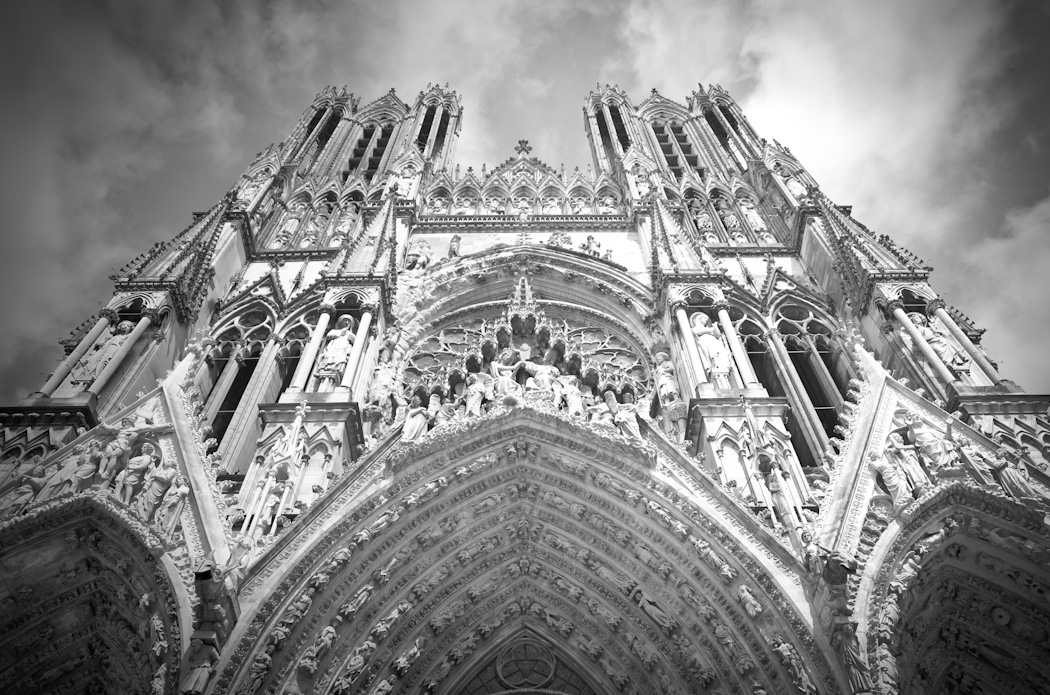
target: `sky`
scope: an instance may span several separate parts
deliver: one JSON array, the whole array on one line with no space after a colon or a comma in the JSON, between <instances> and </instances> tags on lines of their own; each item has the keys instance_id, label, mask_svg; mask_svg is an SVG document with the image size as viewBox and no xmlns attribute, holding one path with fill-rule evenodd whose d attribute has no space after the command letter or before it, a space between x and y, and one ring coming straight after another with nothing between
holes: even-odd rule
<instances>
[{"instance_id":1,"label":"sky","mask_svg":"<svg viewBox=\"0 0 1050 695\"><path fill-rule=\"evenodd\" d=\"M681 104L697 84L721 84L736 98L761 136L787 145L835 202L854 207L854 215L877 233L886 233L935 267L932 285L988 333L982 341L1004 375L1035 394L1050 388L1050 152L1050 0L667 0L558 2L551 0L205 3L159 0L144 3L42 0L8 7L0 31L0 236L0 403L10 403L40 387L63 354L57 342L104 306L113 292L109 275L157 241L170 239L229 190L257 152L283 138L324 85L346 86L366 105L392 88L408 103L431 82L451 85L463 98L465 116L456 158L465 167L501 163L525 137L543 162L571 167L590 164L581 108L596 83L618 84L638 104L654 89Z\"/></svg>"}]
</instances>

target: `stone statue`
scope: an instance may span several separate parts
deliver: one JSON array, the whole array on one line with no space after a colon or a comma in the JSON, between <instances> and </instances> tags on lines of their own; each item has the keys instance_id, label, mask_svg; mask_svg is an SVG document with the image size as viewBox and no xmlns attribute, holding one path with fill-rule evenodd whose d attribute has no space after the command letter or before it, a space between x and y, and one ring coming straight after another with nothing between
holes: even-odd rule
<instances>
[{"instance_id":1,"label":"stone statue","mask_svg":"<svg viewBox=\"0 0 1050 695\"><path fill-rule=\"evenodd\" d=\"M115 433L114 439L107 443L103 451L100 474L104 485L111 484L127 463L127 458L132 448L142 436L146 434L170 431L171 425L149 426L140 426L136 427L133 419L129 417L123 417L119 427L102 423L97 428L102 432Z\"/></svg>"},{"instance_id":2,"label":"stone statue","mask_svg":"<svg viewBox=\"0 0 1050 695\"><path fill-rule=\"evenodd\" d=\"M450 259L458 258L460 254L461 236L455 233L452 237L449 243L447 258Z\"/></svg>"},{"instance_id":3,"label":"stone statue","mask_svg":"<svg viewBox=\"0 0 1050 695\"><path fill-rule=\"evenodd\" d=\"M641 609L662 628L669 633L674 630L677 624L665 611L658 606L656 602L645 590L640 587L636 587L629 596L630 599L636 602Z\"/></svg>"},{"instance_id":4,"label":"stone statue","mask_svg":"<svg viewBox=\"0 0 1050 695\"><path fill-rule=\"evenodd\" d=\"M705 232L712 232L714 228L713 222L710 213L707 211L706 206L702 206L695 215L694 220L697 228L702 234Z\"/></svg>"},{"instance_id":5,"label":"stone statue","mask_svg":"<svg viewBox=\"0 0 1050 695\"><path fill-rule=\"evenodd\" d=\"M904 419L908 426L911 437L927 465L927 469L936 472L944 468L955 468L959 463L959 455L952 439L952 426L954 422L954 418L950 416L946 419L946 430L943 435L931 429L925 422L918 413L910 411L905 414Z\"/></svg>"},{"instance_id":6,"label":"stone statue","mask_svg":"<svg viewBox=\"0 0 1050 695\"><path fill-rule=\"evenodd\" d=\"M559 406L564 399L565 410L570 418L586 418L583 395L580 389L579 382L576 376L571 374L558 376L557 381L558 387L555 391L556 396L555 401L555 406Z\"/></svg>"},{"instance_id":7,"label":"stone statue","mask_svg":"<svg viewBox=\"0 0 1050 695\"><path fill-rule=\"evenodd\" d=\"M141 496L142 502L142 513L147 522L151 522L167 495L173 484L179 476L175 462L160 457L160 463L146 475L145 488Z\"/></svg>"},{"instance_id":8,"label":"stone statue","mask_svg":"<svg viewBox=\"0 0 1050 695\"><path fill-rule=\"evenodd\" d=\"M735 597L750 617L755 618L762 612L762 606L754 596L750 588L746 585L742 585L736 590Z\"/></svg>"},{"instance_id":9,"label":"stone statue","mask_svg":"<svg viewBox=\"0 0 1050 695\"><path fill-rule=\"evenodd\" d=\"M559 199L555 197L546 197L542 204L542 212L545 214L554 215L561 214L561 205Z\"/></svg>"},{"instance_id":10,"label":"stone statue","mask_svg":"<svg viewBox=\"0 0 1050 695\"><path fill-rule=\"evenodd\" d=\"M744 198L738 202L743 210L744 216L752 230L756 232L766 231L768 227L758 211L754 202L748 198Z\"/></svg>"},{"instance_id":11,"label":"stone statue","mask_svg":"<svg viewBox=\"0 0 1050 695\"><path fill-rule=\"evenodd\" d=\"M741 223L735 212L730 205L725 199L720 198L716 200L715 207L725 229L730 233L741 229Z\"/></svg>"},{"instance_id":12,"label":"stone statue","mask_svg":"<svg viewBox=\"0 0 1050 695\"><path fill-rule=\"evenodd\" d=\"M422 270L428 267L431 257L431 248L429 242L424 239L418 238L414 238L409 244L406 252L404 270Z\"/></svg>"},{"instance_id":13,"label":"stone statue","mask_svg":"<svg viewBox=\"0 0 1050 695\"><path fill-rule=\"evenodd\" d=\"M914 496L921 496L929 484L930 480L919 460L914 446L906 445L903 439L899 433L895 432L890 434L887 440L886 452L896 460L898 470L902 472Z\"/></svg>"},{"instance_id":14,"label":"stone statue","mask_svg":"<svg viewBox=\"0 0 1050 695\"><path fill-rule=\"evenodd\" d=\"M238 200L250 203L257 195L270 175L268 171L263 170L258 172L247 180L241 188L238 195Z\"/></svg>"},{"instance_id":15,"label":"stone statue","mask_svg":"<svg viewBox=\"0 0 1050 695\"><path fill-rule=\"evenodd\" d=\"M342 315L337 321L335 328L330 329L325 337L326 343L317 361L316 375L319 380L319 391L332 391L338 386L347 366L347 362L353 345L355 324L354 318L348 315Z\"/></svg>"},{"instance_id":16,"label":"stone statue","mask_svg":"<svg viewBox=\"0 0 1050 695\"><path fill-rule=\"evenodd\" d=\"M156 465L160 459L151 443L145 441L142 445L139 455L129 458L125 467L122 481L119 490L119 497L124 504L130 504L133 497L137 496L145 484L145 478L150 469Z\"/></svg>"},{"instance_id":17,"label":"stone statue","mask_svg":"<svg viewBox=\"0 0 1050 695\"><path fill-rule=\"evenodd\" d=\"M872 685L859 645L855 632L857 626L841 616L831 636L831 644L838 655L841 663L847 673L851 689L855 694L868 693L872 690Z\"/></svg>"},{"instance_id":18,"label":"stone statue","mask_svg":"<svg viewBox=\"0 0 1050 695\"><path fill-rule=\"evenodd\" d=\"M964 352L957 348L945 330L936 322L932 322L924 315L918 312L912 312L908 316L915 327L948 369L958 376L968 370L970 366L970 359Z\"/></svg>"},{"instance_id":19,"label":"stone statue","mask_svg":"<svg viewBox=\"0 0 1050 695\"><path fill-rule=\"evenodd\" d=\"M428 201L426 207L426 212L429 214L442 214L446 211L447 205L447 201L444 197L438 196L432 196Z\"/></svg>"},{"instance_id":20,"label":"stone statue","mask_svg":"<svg viewBox=\"0 0 1050 695\"><path fill-rule=\"evenodd\" d=\"M660 401L665 432L675 441L679 444L683 442L686 434L687 408L681 397L674 366L668 354L663 352L658 352L655 357L657 363L655 375L656 386Z\"/></svg>"},{"instance_id":21,"label":"stone statue","mask_svg":"<svg viewBox=\"0 0 1050 695\"><path fill-rule=\"evenodd\" d=\"M891 498L891 502L894 509L899 509L912 498L910 485L902 477L893 463L886 458L884 453L881 457L877 452L870 452L869 457L869 465L874 473L880 476ZM906 492L908 497L902 499Z\"/></svg>"},{"instance_id":22,"label":"stone statue","mask_svg":"<svg viewBox=\"0 0 1050 695\"><path fill-rule=\"evenodd\" d=\"M477 208L477 201L469 196L462 196L456 198L453 208L453 215L475 215Z\"/></svg>"},{"instance_id":23,"label":"stone statue","mask_svg":"<svg viewBox=\"0 0 1050 695\"><path fill-rule=\"evenodd\" d=\"M1037 500L1040 496L1030 483L1027 477L1027 470L1024 463L1017 459L1011 460L1011 455L1003 448L999 448L996 453L995 469L998 474L1003 489L1010 495L1020 499Z\"/></svg>"},{"instance_id":24,"label":"stone statue","mask_svg":"<svg viewBox=\"0 0 1050 695\"><path fill-rule=\"evenodd\" d=\"M345 603L339 610L339 615L342 619L351 620L370 597L375 589L372 585L364 585L357 593L354 597Z\"/></svg>"},{"instance_id":25,"label":"stone statue","mask_svg":"<svg viewBox=\"0 0 1050 695\"><path fill-rule=\"evenodd\" d=\"M709 374L718 385L725 388L729 385L728 376L731 371L731 356L720 330L705 313L697 311L690 319L690 323L695 341L708 366ZM719 379L714 379L717 374Z\"/></svg>"},{"instance_id":26,"label":"stone statue","mask_svg":"<svg viewBox=\"0 0 1050 695\"><path fill-rule=\"evenodd\" d=\"M10 510L10 513L18 513L35 500L37 496L47 483L44 466L37 465L27 474L19 474L15 476L17 487L0 501L0 512Z\"/></svg>"},{"instance_id":27,"label":"stone statue","mask_svg":"<svg viewBox=\"0 0 1050 695\"><path fill-rule=\"evenodd\" d=\"M580 245L580 249L586 254L596 258L600 256L600 250L601 244L595 239L594 235L588 235L585 243Z\"/></svg>"},{"instance_id":28,"label":"stone statue","mask_svg":"<svg viewBox=\"0 0 1050 695\"><path fill-rule=\"evenodd\" d=\"M89 386L91 381L98 377L108 364L118 353L134 327L133 322L121 320L105 340L96 344L80 362L81 368L77 373L76 380L82 382L85 387Z\"/></svg>"},{"instance_id":29,"label":"stone statue","mask_svg":"<svg viewBox=\"0 0 1050 695\"><path fill-rule=\"evenodd\" d=\"M350 202L344 210L335 228L336 231L340 233L345 237L349 234L359 215L359 205L355 202Z\"/></svg>"},{"instance_id":30,"label":"stone statue","mask_svg":"<svg viewBox=\"0 0 1050 695\"><path fill-rule=\"evenodd\" d=\"M520 355L509 348L505 348L497 359L493 359L489 365L491 394L487 394L492 400L501 399L507 396L519 397L524 394L521 385L517 383L514 376L522 362Z\"/></svg>"},{"instance_id":31,"label":"stone statue","mask_svg":"<svg viewBox=\"0 0 1050 695\"><path fill-rule=\"evenodd\" d=\"M402 432L402 441L413 441L420 438L427 432L430 418L427 408L423 406L419 396L414 396L410 402L407 413Z\"/></svg>"},{"instance_id":32,"label":"stone statue","mask_svg":"<svg viewBox=\"0 0 1050 695\"><path fill-rule=\"evenodd\" d=\"M629 439L640 442L644 441L638 424L639 410L630 391L623 394L623 403L617 403L613 391L606 391L605 396L606 402L613 415L613 421L621 433Z\"/></svg>"},{"instance_id":33,"label":"stone statue","mask_svg":"<svg viewBox=\"0 0 1050 695\"><path fill-rule=\"evenodd\" d=\"M373 423L373 434L380 420L387 425L394 422L395 408L405 405L404 401L397 389L398 378L397 367L391 361L389 348L385 347L381 349L377 364L367 394L367 403L366 414Z\"/></svg>"}]
</instances>

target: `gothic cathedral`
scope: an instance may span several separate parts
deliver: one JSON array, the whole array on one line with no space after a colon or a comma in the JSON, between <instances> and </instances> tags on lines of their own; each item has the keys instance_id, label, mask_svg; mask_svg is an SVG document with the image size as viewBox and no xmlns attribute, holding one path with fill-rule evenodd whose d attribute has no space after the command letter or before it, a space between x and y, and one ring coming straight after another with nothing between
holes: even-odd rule
<instances>
[{"instance_id":1,"label":"gothic cathedral","mask_svg":"<svg viewBox=\"0 0 1050 695\"><path fill-rule=\"evenodd\" d=\"M325 695L544 693L555 694L889 695L1050 693L1050 396L1031 395L1001 376L979 342L982 331L930 288L930 267L829 199L787 148L761 138L723 88L699 88L680 105L654 92L638 104L617 87L598 87L583 103L593 169L548 166L523 139L502 164L477 171L455 163L464 113L457 93L434 84L406 103L392 91L365 106L344 89L319 93L285 141L260 153L223 198L167 243L157 244L116 273L113 300L65 341L66 356L36 394L0 410L0 684L3 693Z\"/></svg>"}]
</instances>

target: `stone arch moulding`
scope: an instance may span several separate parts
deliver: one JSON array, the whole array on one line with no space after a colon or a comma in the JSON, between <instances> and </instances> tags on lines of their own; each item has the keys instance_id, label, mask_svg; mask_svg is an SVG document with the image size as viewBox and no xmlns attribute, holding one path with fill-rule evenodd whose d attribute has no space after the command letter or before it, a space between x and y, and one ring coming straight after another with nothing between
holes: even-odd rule
<instances>
[{"instance_id":1,"label":"stone arch moulding","mask_svg":"<svg viewBox=\"0 0 1050 695\"><path fill-rule=\"evenodd\" d=\"M298 528L267 550L241 586L243 616L230 640L237 646L223 665L216 692L261 693L275 687L317 693L413 692L455 693L490 672L501 646L531 641L548 651L565 681L576 678L583 692L691 693L717 687L726 693L751 693L754 686L782 692L829 693L838 692L828 664L791 596L800 596L799 571L780 558L756 558L753 531L743 523L723 524L677 494L685 470L660 464L665 453L628 444L622 437L522 408L501 408L464 427L452 426L434 436L373 453L309 512ZM739 510L723 509L724 514L744 519Z\"/></svg>"},{"instance_id":2,"label":"stone arch moulding","mask_svg":"<svg viewBox=\"0 0 1050 695\"><path fill-rule=\"evenodd\" d=\"M58 497L0 525L0 555L3 559L0 598L0 652L19 658L0 660L0 679L6 693L45 692L58 683L50 678L73 679L77 691L125 692L176 693L180 656L188 640L194 601L161 535L103 496Z\"/></svg>"},{"instance_id":3,"label":"stone arch moulding","mask_svg":"<svg viewBox=\"0 0 1050 695\"><path fill-rule=\"evenodd\" d=\"M1043 692L1050 673L1050 639L1050 542L1041 511L960 480L930 492L888 526L872 552L859 587L856 609L866 641L865 649L877 694L981 692L991 694Z\"/></svg>"}]
</instances>

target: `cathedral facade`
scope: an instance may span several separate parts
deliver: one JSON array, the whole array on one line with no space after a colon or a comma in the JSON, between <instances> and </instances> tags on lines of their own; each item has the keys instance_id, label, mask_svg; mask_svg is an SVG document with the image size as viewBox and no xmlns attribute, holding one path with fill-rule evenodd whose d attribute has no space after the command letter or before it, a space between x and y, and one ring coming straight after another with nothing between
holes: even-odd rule
<instances>
[{"instance_id":1,"label":"cathedral facade","mask_svg":"<svg viewBox=\"0 0 1050 695\"><path fill-rule=\"evenodd\" d=\"M462 168L454 157L463 117L459 94L433 84L408 103L391 92L366 105L345 90L324 89L281 144L259 153L227 194L169 242L158 244L117 272L113 300L65 340L66 356L37 393L0 409L0 685L7 693L370 694L462 693L985 694L1050 693L1050 420L1050 396L1031 395L1003 377L979 343L982 331L932 290L929 266L831 201L788 148L761 138L724 89L700 87L681 105L654 92L638 104L616 87L598 87L583 103L593 166L571 171L546 165L523 139L498 167Z\"/></svg>"}]
</instances>

